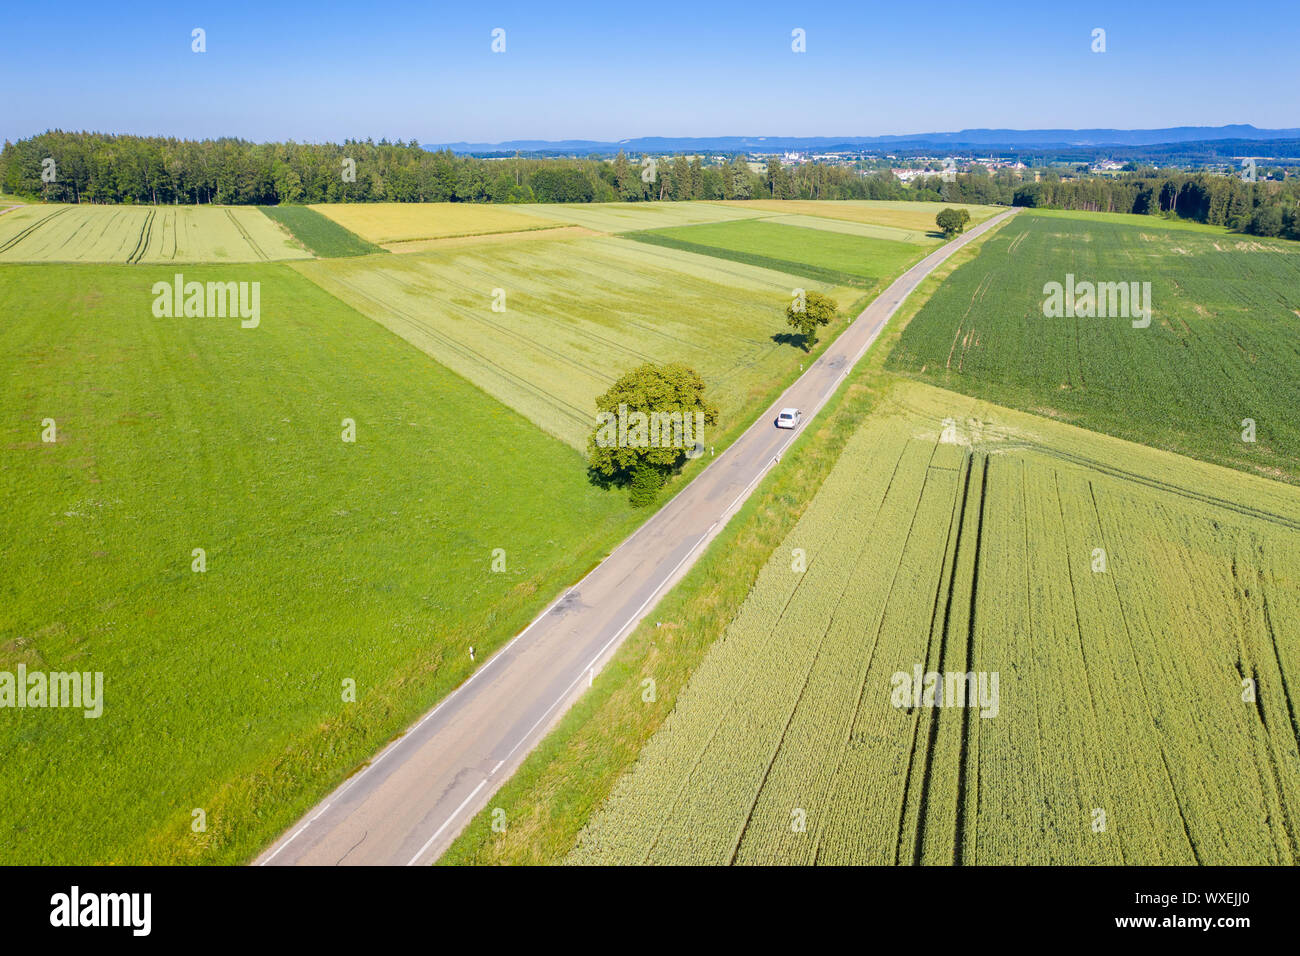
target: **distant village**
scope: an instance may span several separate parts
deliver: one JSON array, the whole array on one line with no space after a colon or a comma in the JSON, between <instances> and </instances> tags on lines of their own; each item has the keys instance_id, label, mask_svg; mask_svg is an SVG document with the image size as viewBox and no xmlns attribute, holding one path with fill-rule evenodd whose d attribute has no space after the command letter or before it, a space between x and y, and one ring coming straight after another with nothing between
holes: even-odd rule
<instances>
[{"instance_id":1,"label":"distant village","mask_svg":"<svg viewBox=\"0 0 1300 956\"><path fill-rule=\"evenodd\" d=\"M1039 181L1048 170L1057 178L1065 181L1086 176L1113 176L1138 170L1138 162L1101 158L1088 162L1040 161L1031 166L1021 160L1000 156L958 155L897 155L855 151L833 152L787 151L771 154L749 152L744 156L749 169L760 175L765 174L772 159L778 159L783 166L792 167L814 164L855 169L862 175L874 175L886 169L905 185L918 178L941 176L946 172L966 173L977 167L991 173L1005 169L1015 173L1018 179ZM1239 173L1239 162L1199 164L1194 167L1208 172L1230 175ZM703 165L723 165L733 161L733 156L724 154L696 154L686 156L688 160L699 159ZM1260 180L1285 178L1284 169L1260 170ZM1183 164L1169 164L1182 168Z\"/></svg>"}]
</instances>

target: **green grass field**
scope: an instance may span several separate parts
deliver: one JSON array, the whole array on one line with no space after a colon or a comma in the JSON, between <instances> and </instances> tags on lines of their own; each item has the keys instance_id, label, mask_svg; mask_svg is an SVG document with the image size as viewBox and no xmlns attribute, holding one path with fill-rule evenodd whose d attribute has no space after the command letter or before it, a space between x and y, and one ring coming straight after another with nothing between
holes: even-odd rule
<instances>
[{"instance_id":1,"label":"green grass field","mask_svg":"<svg viewBox=\"0 0 1300 956\"><path fill-rule=\"evenodd\" d=\"M1286 486L908 383L856 434L797 525L773 554L740 612L676 700L674 711L580 836L571 863L890 863L1295 864L1299 847L1293 821L1300 810L1300 735L1291 694L1300 675L1300 654L1278 626L1300 612L1300 493ZM981 708L912 706L890 697L916 666L923 671L997 674L998 690ZM1257 698L1243 701L1243 677L1256 681Z\"/></svg>"},{"instance_id":2,"label":"green grass field","mask_svg":"<svg viewBox=\"0 0 1300 956\"><path fill-rule=\"evenodd\" d=\"M646 362L682 361L699 371L721 413L720 434L751 418L776 384L789 379L808 358L799 348L775 338L789 332L783 313L795 287L810 283L791 275L669 249L603 237L586 239L504 243L390 257L304 263L300 271L340 299L412 342L464 377L575 448L584 450L594 422L595 401L624 371ZM864 290L816 285L835 296L847 314ZM504 290L504 312L493 311L496 289ZM844 324L822 336L827 342Z\"/></svg>"},{"instance_id":3,"label":"green grass field","mask_svg":"<svg viewBox=\"0 0 1300 956\"><path fill-rule=\"evenodd\" d=\"M115 206L84 204L32 204L0 215L0 262L198 263L211 262L246 262L311 258L289 232L253 207L171 206Z\"/></svg>"},{"instance_id":4,"label":"green grass field","mask_svg":"<svg viewBox=\"0 0 1300 956\"><path fill-rule=\"evenodd\" d=\"M1101 218L1021 213L977 257L953 275L910 325L891 359L891 367L939 385L1160 448L1295 482L1300 480L1300 379L1296 338L1300 331L1300 244L1231 235L1222 230L1167 228L1156 218L1137 226ZM1066 283L1067 274L1092 282L1150 282L1153 313L1149 328L1135 328L1127 318L1046 318L1043 313L1046 282ZM1246 418L1255 421L1255 442L1243 441Z\"/></svg>"},{"instance_id":5,"label":"green grass field","mask_svg":"<svg viewBox=\"0 0 1300 956\"><path fill-rule=\"evenodd\" d=\"M265 215L285 228L314 256L322 258L348 257L383 252L380 247L366 241L354 233L309 207L288 205L258 207Z\"/></svg>"},{"instance_id":6,"label":"green grass field","mask_svg":"<svg viewBox=\"0 0 1300 956\"><path fill-rule=\"evenodd\" d=\"M105 712L96 720L65 710L11 711L0 727L7 785L0 792L0 861L8 863L242 862L252 856L333 786L471 672L470 644L481 662L628 532L636 519L622 498L589 486L581 456L283 265L193 268L186 278L262 282L260 326L244 330L237 319L155 319L151 312L151 271L137 266L0 265L0 297L8 307L0 338L3 437L0 668L103 671ZM505 550L506 572L490 572L494 548ZM206 810L207 831L191 831L193 809ZM341 440L345 417L356 422L355 443ZM192 571L195 547L206 551L206 572ZM57 442L41 441L46 418L55 420ZM343 702L344 680L356 681L356 703Z\"/></svg>"},{"instance_id":7,"label":"green grass field","mask_svg":"<svg viewBox=\"0 0 1300 956\"><path fill-rule=\"evenodd\" d=\"M1032 214L1036 217L1077 220L1086 222L1120 224L1149 227L1154 226L1163 229L1196 232L1222 237L1234 235L1224 227L1206 224L1180 218L1150 215L1101 212L1077 210L1033 209Z\"/></svg>"},{"instance_id":8,"label":"green grass field","mask_svg":"<svg viewBox=\"0 0 1300 956\"><path fill-rule=\"evenodd\" d=\"M847 234L843 232L756 220L748 220L628 233L625 237L642 242L746 263L834 285L853 286L878 291L922 257L925 250L913 244Z\"/></svg>"}]
</instances>

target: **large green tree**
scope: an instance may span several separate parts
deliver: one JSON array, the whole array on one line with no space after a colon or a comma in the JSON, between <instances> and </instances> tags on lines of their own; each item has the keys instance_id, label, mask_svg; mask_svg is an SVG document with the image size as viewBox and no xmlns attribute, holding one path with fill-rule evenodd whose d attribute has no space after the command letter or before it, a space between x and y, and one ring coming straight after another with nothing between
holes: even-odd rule
<instances>
[{"instance_id":1,"label":"large green tree","mask_svg":"<svg viewBox=\"0 0 1300 956\"><path fill-rule=\"evenodd\" d=\"M658 364L646 363L624 374L596 401L597 421L588 442L588 461L593 477L602 483L630 487L632 504L642 506L652 502L670 475L689 458L698 455L707 437L703 432L717 423L717 408L705 398L705 385L698 373L681 363Z\"/></svg>"},{"instance_id":2,"label":"large green tree","mask_svg":"<svg viewBox=\"0 0 1300 956\"><path fill-rule=\"evenodd\" d=\"M970 219L969 211L965 209L945 208L938 213L935 220L936 224L942 231L945 237L951 238L963 232Z\"/></svg>"},{"instance_id":3,"label":"large green tree","mask_svg":"<svg viewBox=\"0 0 1300 956\"><path fill-rule=\"evenodd\" d=\"M803 293L797 297L787 306L786 313L787 324L798 331L802 338L803 347L807 352L818 340L817 328L830 324L838 317L838 308L836 302L828 296L815 291Z\"/></svg>"}]
</instances>

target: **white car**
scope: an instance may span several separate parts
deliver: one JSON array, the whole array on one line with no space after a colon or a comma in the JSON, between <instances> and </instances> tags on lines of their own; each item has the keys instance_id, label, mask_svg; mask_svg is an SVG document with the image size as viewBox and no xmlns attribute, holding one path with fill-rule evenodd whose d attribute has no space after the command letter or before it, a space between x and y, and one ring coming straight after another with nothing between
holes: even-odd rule
<instances>
[{"instance_id":1,"label":"white car","mask_svg":"<svg viewBox=\"0 0 1300 956\"><path fill-rule=\"evenodd\" d=\"M775 422L777 428L794 428L801 422L801 413L799 409L795 408L784 408L779 414Z\"/></svg>"}]
</instances>

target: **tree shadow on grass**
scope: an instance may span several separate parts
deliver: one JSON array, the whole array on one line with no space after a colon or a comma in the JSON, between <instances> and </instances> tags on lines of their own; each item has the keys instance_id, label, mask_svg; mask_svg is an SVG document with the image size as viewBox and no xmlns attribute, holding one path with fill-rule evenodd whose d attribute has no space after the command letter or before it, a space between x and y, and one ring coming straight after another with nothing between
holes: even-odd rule
<instances>
[{"instance_id":1,"label":"tree shadow on grass","mask_svg":"<svg viewBox=\"0 0 1300 956\"><path fill-rule=\"evenodd\" d=\"M620 489L626 489L630 484L630 475L626 473L620 473L610 476L588 466L587 472L588 482L594 486L603 490Z\"/></svg>"},{"instance_id":2,"label":"tree shadow on grass","mask_svg":"<svg viewBox=\"0 0 1300 956\"><path fill-rule=\"evenodd\" d=\"M771 336L772 341L781 345L790 345L800 348L805 352L810 352L810 347L806 340L806 336L801 333L776 333Z\"/></svg>"}]
</instances>

